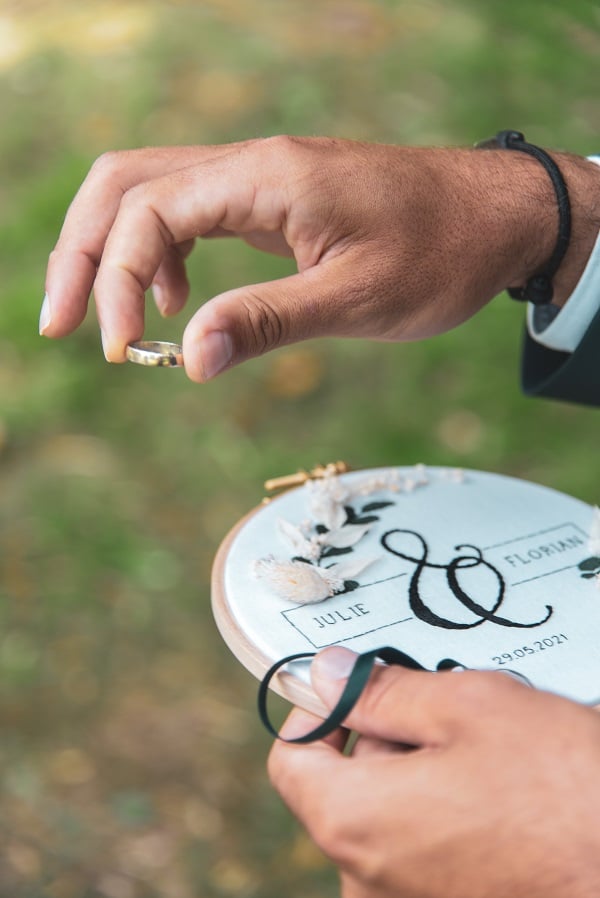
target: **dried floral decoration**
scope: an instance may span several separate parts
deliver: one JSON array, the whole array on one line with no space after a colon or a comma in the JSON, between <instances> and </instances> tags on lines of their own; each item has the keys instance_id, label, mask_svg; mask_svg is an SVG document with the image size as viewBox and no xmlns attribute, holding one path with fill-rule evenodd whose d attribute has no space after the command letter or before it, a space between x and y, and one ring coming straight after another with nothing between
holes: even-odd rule
<instances>
[{"instance_id":1,"label":"dried floral decoration","mask_svg":"<svg viewBox=\"0 0 600 898\"><path fill-rule=\"evenodd\" d=\"M581 572L581 577L587 579L594 579L597 587L600 588L600 509L596 506L593 511L593 515L588 536L588 549L591 555L579 563L578 567Z\"/></svg>"},{"instance_id":2,"label":"dried floral decoration","mask_svg":"<svg viewBox=\"0 0 600 898\"><path fill-rule=\"evenodd\" d=\"M281 519L277 522L279 534L294 553L291 559L282 561L272 556L254 562L253 569L255 576L266 581L273 592L284 599L301 604L320 602L335 595L352 591L359 586L356 578L380 556L353 557L327 564L332 558L350 555L356 546L380 517L376 513L396 503L389 500L361 503L361 500L377 492L387 491L393 493L410 492L429 483L428 473L424 465L418 464L406 476L394 469L356 480L346 482L334 474L319 480L308 481L303 488L307 494L307 502L310 518L297 525ZM442 472L442 476L455 482L463 482L463 471L457 470Z\"/></svg>"}]
</instances>

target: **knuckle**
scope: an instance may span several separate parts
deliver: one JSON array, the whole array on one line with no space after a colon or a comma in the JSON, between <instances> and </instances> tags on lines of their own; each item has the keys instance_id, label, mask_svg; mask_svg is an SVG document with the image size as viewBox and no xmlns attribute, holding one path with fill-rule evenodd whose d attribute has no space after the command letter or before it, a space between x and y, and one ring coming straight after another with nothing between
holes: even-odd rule
<instances>
[{"instance_id":1,"label":"knuckle","mask_svg":"<svg viewBox=\"0 0 600 898\"><path fill-rule=\"evenodd\" d=\"M287 331L282 314L264 297L250 291L244 298L243 303L246 312L247 324L247 335L256 354L260 355L272 348L281 345L285 340Z\"/></svg>"},{"instance_id":2,"label":"knuckle","mask_svg":"<svg viewBox=\"0 0 600 898\"><path fill-rule=\"evenodd\" d=\"M347 809L342 813L331 804L319 809L319 814L314 816L314 824L309 827L310 835L320 849L338 866L347 866L348 862L353 859L354 853L351 847L356 842L349 831Z\"/></svg>"},{"instance_id":3,"label":"knuckle","mask_svg":"<svg viewBox=\"0 0 600 898\"><path fill-rule=\"evenodd\" d=\"M122 209L129 210L136 207L147 200L148 189L146 184L142 183L133 186L126 190L121 199L120 206Z\"/></svg>"},{"instance_id":4,"label":"knuckle","mask_svg":"<svg viewBox=\"0 0 600 898\"><path fill-rule=\"evenodd\" d=\"M262 151L272 157L273 164L282 161L289 164L290 160L297 156L300 150L307 146L306 139L292 135L286 134L279 134L272 136L263 138L260 143Z\"/></svg>"},{"instance_id":5,"label":"knuckle","mask_svg":"<svg viewBox=\"0 0 600 898\"><path fill-rule=\"evenodd\" d=\"M90 175L101 180L110 180L119 174L123 169L128 151L112 150L104 153L95 160L90 171Z\"/></svg>"},{"instance_id":6,"label":"knuckle","mask_svg":"<svg viewBox=\"0 0 600 898\"><path fill-rule=\"evenodd\" d=\"M284 152L294 147L298 143L298 138L288 134L279 134L264 138L262 145L277 151Z\"/></svg>"},{"instance_id":7,"label":"knuckle","mask_svg":"<svg viewBox=\"0 0 600 898\"><path fill-rule=\"evenodd\" d=\"M314 825L308 829L312 839L323 852L327 856L340 868L360 876L363 881L375 885L380 881L382 872L385 867L385 860L372 837L374 822L368 812L366 818L353 807L349 807L347 802L341 801L336 804L330 804L320 809L319 815L314 817Z\"/></svg>"},{"instance_id":8,"label":"knuckle","mask_svg":"<svg viewBox=\"0 0 600 898\"><path fill-rule=\"evenodd\" d=\"M176 238L159 210L155 185L152 181L138 183L125 190L120 201L119 213L128 217L132 220L141 213L146 216L146 226L150 223L152 228L158 231L166 248L177 244ZM178 257L183 260L184 255Z\"/></svg>"}]
</instances>

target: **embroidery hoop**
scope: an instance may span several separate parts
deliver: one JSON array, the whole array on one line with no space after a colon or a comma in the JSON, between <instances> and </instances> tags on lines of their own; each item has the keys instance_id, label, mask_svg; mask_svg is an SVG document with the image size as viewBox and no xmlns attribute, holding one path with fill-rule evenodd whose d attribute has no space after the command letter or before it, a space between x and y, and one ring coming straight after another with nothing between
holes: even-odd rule
<instances>
[{"instance_id":1,"label":"embroidery hoop","mask_svg":"<svg viewBox=\"0 0 600 898\"><path fill-rule=\"evenodd\" d=\"M273 662L266 653L262 651L240 626L227 600L224 585L224 574L230 550L236 538L250 520L260 513L264 506L258 506L241 519L231 530L220 545L214 560L211 581L213 615L221 636L233 654L252 675L261 680ZM322 717L326 717L327 711L322 703L307 683L289 670L283 669L272 678L270 688L291 703ZM249 576L249 593L253 585ZM277 502L280 497L275 497L272 501Z\"/></svg>"},{"instance_id":2,"label":"embroidery hoop","mask_svg":"<svg viewBox=\"0 0 600 898\"><path fill-rule=\"evenodd\" d=\"M500 551L513 560L505 564L525 567L525 562L538 567L536 579L548 585L554 580L559 587L569 572L569 583L576 603L584 595L587 606L599 608L591 632L600 634L600 596L593 582L582 580L587 574L578 569L578 565L592 554L587 549L587 537L593 514L592 508L579 500L539 485L500 475L474 471L466 472L467 486L479 491L484 501L489 490L481 488L493 485L492 493L514 492L518 499L518 510L512 513L512 525L507 517L505 540L498 540ZM271 542L273 551L285 554L272 523L279 516L289 516L292 507L297 517L302 486L274 498L268 505L257 506L236 524L225 538L216 555L212 577L212 595L213 613L219 630L230 650L255 677L261 679L274 662L289 654L311 650L311 644L293 633L294 627L290 628L290 641L277 639L265 650L260 632L240 616L240 596L231 596L231 571L242 556L247 561L248 544L258 533L261 541L267 532L267 542ZM539 642L541 647L535 650L539 659L544 651L549 659L552 654L558 667L572 654L572 642L581 641L581 632L587 628L586 615L580 616L573 631L564 635L566 639L556 642L566 625L563 608L556 627L551 623L552 635L548 630L548 624L530 629L523 629L526 613L516 628L497 626L486 620L481 627L472 627L469 632L495 631L495 637L499 645L497 657L502 657L509 644L518 650L520 656L498 665L496 669L513 669L525 674L523 666L530 658L523 659L523 646ZM326 711L310 686L308 670L311 661L302 661L283 669L276 674L271 683L271 688L285 699L320 716L324 716ZM391 644L416 657L429 669L436 669L429 659L423 658L419 647L412 651L409 642L399 643L390 637L391 625L385 624L375 642L365 646L363 637L346 640L332 640L330 644L343 643L359 652L380 645ZM248 608L252 608L258 594L262 606L269 601L263 585L253 579L248 566L245 576L236 575L238 587L241 582ZM410 509L432 504L426 488L402 509L403 493L399 494L398 503L403 517ZM568 695L592 705L600 702L600 656L596 662L598 690L581 698L576 695ZM304 607L313 618L338 602L340 595L320 603ZM296 613L295 606L283 603L277 596L273 596L273 615L281 616L286 609ZM456 647L456 633L430 628L443 647L447 635ZM555 569L563 545L569 547L569 565L563 565L562 570ZM382 469L374 469L341 476L341 480L376 474ZM452 484L455 491L455 504L461 505L461 484ZM439 654L463 660L455 649L446 651ZM393 517L383 523L397 530L398 519ZM555 552L556 556L537 557L540 552L538 544L549 553ZM439 478L441 469L430 467L429 472L435 478ZM536 536L537 531L549 533L542 543ZM523 581L509 584L510 588L523 588ZM515 614L516 604L510 603L509 613ZM520 531L516 537L511 537L511 527ZM264 550L257 546L257 558L264 554ZM494 537L486 542L481 533L483 543L492 544ZM354 598L361 593L360 589L350 595ZM547 683L533 683L547 689ZM494 669L491 659L486 669ZM530 549L526 539L531 537L532 541ZM516 542L522 547L518 552L515 546ZM413 469L399 468L404 473ZM582 543L577 546L577 533ZM544 645L543 639L549 640L551 644ZM472 494L468 504L474 505ZM510 546L506 550L501 549L503 544ZM537 603L537 610L546 607ZM460 576L468 574L459 569ZM498 526L492 529L497 536ZM528 562L527 551L532 555ZM260 631L261 624L259 619L257 625ZM468 608L464 613L469 618Z\"/></svg>"}]
</instances>

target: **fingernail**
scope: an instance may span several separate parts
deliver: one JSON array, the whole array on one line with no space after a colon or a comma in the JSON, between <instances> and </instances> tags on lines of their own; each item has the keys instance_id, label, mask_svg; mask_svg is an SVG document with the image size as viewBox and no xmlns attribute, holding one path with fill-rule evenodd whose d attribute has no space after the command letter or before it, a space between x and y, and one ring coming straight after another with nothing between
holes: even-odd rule
<instances>
[{"instance_id":1,"label":"fingernail","mask_svg":"<svg viewBox=\"0 0 600 898\"><path fill-rule=\"evenodd\" d=\"M51 318L51 311L49 297L47 293L45 293L40 313L39 324L39 331L40 335L44 335L46 330L50 324Z\"/></svg>"},{"instance_id":2,"label":"fingernail","mask_svg":"<svg viewBox=\"0 0 600 898\"><path fill-rule=\"evenodd\" d=\"M220 331L211 331L202 338L200 345L200 352L203 372L205 380L209 380L214 377L226 368L231 361L233 353L233 347L231 337L226 332Z\"/></svg>"},{"instance_id":3,"label":"fingernail","mask_svg":"<svg viewBox=\"0 0 600 898\"><path fill-rule=\"evenodd\" d=\"M108 344L108 339L103 330L100 331L103 352L106 360L110 362L107 352Z\"/></svg>"},{"instance_id":4,"label":"fingernail","mask_svg":"<svg viewBox=\"0 0 600 898\"><path fill-rule=\"evenodd\" d=\"M164 317L167 315L167 309L166 309L164 292L161 286L157 284L153 283L151 287L152 292L154 300L160 314Z\"/></svg>"},{"instance_id":5,"label":"fingernail","mask_svg":"<svg viewBox=\"0 0 600 898\"><path fill-rule=\"evenodd\" d=\"M311 665L311 672L324 679L341 680L348 677L356 662L358 655L354 652L348 649L341 647L331 647L319 653L315 658Z\"/></svg>"}]
</instances>

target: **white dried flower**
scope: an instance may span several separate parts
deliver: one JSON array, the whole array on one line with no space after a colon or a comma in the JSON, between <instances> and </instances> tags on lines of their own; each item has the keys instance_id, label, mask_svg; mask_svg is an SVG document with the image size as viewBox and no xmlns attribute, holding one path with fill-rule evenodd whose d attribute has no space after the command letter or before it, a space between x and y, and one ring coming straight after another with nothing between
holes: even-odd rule
<instances>
[{"instance_id":1,"label":"white dried flower","mask_svg":"<svg viewBox=\"0 0 600 898\"><path fill-rule=\"evenodd\" d=\"M345 523L347 516L343 503L347 496L347 491L341 493L324 488L324 484L329 484L331 480L326 481L315 481L308 490L309 497L308 502L310 511L315 521L324 525L329 530L337 530Z\"/></svg>"},{"instance_id":2,"label":"white dried flower","mask_svg":"<svg viewBox=\"0 0 600 898\"><path fill-rule=\"evenodd\" d=\"M326 568L318 567L302 561L279 561L271 557L254 562L254 573L257 578L266 580L270 588L283 599L300 604L318 603L344 590L344 582L357 576L377 559L373 557L348 559Z\"/></svg>"},{"instance_id":3,"label":"white dried flower","mask_svg":"<svg viewBox=\"0 0 600 898\"><path fill-rule=\"evenodd\" d=\"M342 503L348 499L350 495L349 487L344 483L338 475L331 474L321 479L307 481L305 485L306 490L312 494L326 494L339 503Z\"/></svg>"},{"instance_id":4,"label":"white dried flower","mask_svg":"<svg viewBox=\"0 0 600 898\"><path fill-rule=\"evenodd\" d=\"M278 595L286 600L304 604L319 602L333 595L335 590L327 578L327 570L302 561L278 561L271 557L254 562L254 573L257 578L266 580L270 588Z\"/></svg>"},{"instance_id":5,"label":"white dried flower","mask_svg":"<svg viewBox=\"0 0 600 898\"><path fill-rule=\"evenodd\" d=\"M453 469L441 469L440 475L442 478L455 483L464 483L466 478L464 470L459 468L455 468Z\"/></svg>"},{"instance_id":6,"label":"white dried flower","mask_svg":"<svg viewBox=\"0 0 600 898\"><path fill-rule=\"evenodd\" d=\"M596 505L593 510L593 514L588 537L588 550L594 555L600 555L600 509Z\"/></svg>"},{"instance_id":7,"label":"white dried flower","mask_svg":"<svg viewBox=\"0 0 600 898\"><path fill-rule=\"evenodd\" d=\"M354 483L351 489L351 495L354 497L371 495L373 493L388 490L397 493L400 489L400 476L397 470L392 469L379 474L364 478Z\"/></svg>"},{"instance_id":8,"label":"white dried flower","mask_svg":"<svg viewBox=\"0 0 600 898\"><path fill-rule=\"evenodd\" d=\"M420 486L425 485L429 483L429 479L426 466L422 463L417 463L414 467L414 475L417 485Z\"/></svg>"},{"instance_id":9,"label":"white dried flower","mask_svg":"<svg viewBox=\"0 0 600 898\"><path fill-rule=\"evenodd\" d=\"M280 534L290 546L295 554L310 560L316 560L320 557L321 551L320 541L318 537L307 538L302 529L283 519L278 519L277 524L277 528Z\"/></svg>"}]
</instances>

